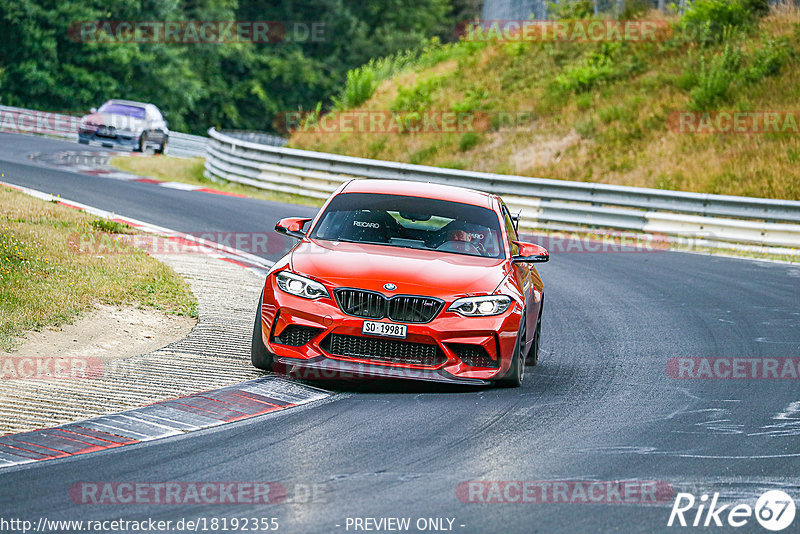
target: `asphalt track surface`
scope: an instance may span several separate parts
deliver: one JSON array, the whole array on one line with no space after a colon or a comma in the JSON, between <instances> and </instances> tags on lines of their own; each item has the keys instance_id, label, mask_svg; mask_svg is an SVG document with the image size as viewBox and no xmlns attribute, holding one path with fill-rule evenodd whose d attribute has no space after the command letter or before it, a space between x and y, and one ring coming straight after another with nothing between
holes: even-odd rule
<instances>
[{"instance_id":1,"label":"asphalt track surface","mask_svg":"<svg viewBox=\"0 0 800 534\"><path fill-rule=\"evenodd\" d=\"M323 384L339 393L325 401L298 410L116 450L0 470L0 509L3 518L80 520L278 517L281 532L346 532L347 518L409 517L413 528L417 518L452 518L454 532L666 532L693 528L666 527L673 500L656 505L589 503L480 504L460 501L455 489L464 481L661 481L697 496L719 492L723 501L752 503L764 490L779 488L800 499L800 382L790 379L678 380L667 375L667 360L676 357L800 357L800 268L790 265L669 252L629 253L554 253L550 262L540 267L547 295L539 367L529 368L522 389L459 388L409 383ZM1 179L181 231L265 231L283 216L313 214L315 209L159 187L46 169L26 157L32 151L79 149L60 141L0 134ZM266 505L88 505L72 503L67 490L78 481L139 482L276 481L293 493L306 485L320 485L315 502ZM738 532L763 531L753 518ZM799 517L788 531L798 532Z\"/></svg>"}]
</instances>

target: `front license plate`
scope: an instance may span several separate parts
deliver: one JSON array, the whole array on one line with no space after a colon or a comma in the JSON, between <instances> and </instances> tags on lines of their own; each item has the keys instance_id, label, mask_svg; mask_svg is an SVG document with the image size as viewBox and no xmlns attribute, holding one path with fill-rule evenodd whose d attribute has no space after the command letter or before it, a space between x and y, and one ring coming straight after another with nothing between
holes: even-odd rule
<instances>
[{"instance_id":1,"label":"front license plate","mask_svg":"<svg viewBox=\"0 0 800 534\"><path fill-rule=\"evenodd\" d=\"M380 322L364 321L362 328L362 333L366 335L384 336L389 337L406 338L407 332L407 325Z\"/></svg>"}]
</instances>

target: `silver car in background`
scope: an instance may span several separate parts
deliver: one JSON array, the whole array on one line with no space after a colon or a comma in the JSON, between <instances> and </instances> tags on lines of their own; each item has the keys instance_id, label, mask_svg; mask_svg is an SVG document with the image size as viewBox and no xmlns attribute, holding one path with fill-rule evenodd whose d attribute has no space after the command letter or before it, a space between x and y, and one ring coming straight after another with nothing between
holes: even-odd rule
<instances>
[{"instance_id":1,"label":"silver car in background","mask_svg":"<svg viewBox=\"0 0 800 534\"><path fill-rule=\"evenodd\" d=\"M147 148L152 147L156 153L162 154L167 152L169 132L167 124L158 108L152 104L123 100L114 99L106 102L98 109L92 109L90 114L82 117L78 133L79 143L84 144L96 142L109 147L122 145L136 151L144 152Z\"/></svg>"}]
</instances>

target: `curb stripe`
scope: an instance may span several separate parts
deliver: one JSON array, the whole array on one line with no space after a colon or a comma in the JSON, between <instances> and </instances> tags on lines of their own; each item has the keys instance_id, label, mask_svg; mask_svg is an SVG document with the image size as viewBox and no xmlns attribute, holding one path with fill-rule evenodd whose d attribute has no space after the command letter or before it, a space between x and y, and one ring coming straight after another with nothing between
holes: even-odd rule
<instances>
[{"instance_id":1,"label":"curb stripe","mask_svg":"<svg viewBox=\"0 0 800 534\"><path fill-rule=\"evenodd\" d=\"M214 189L204 187L196 190L198 192L199 192L229 196L239 198L250 198L246 195L242 194L237 194L235 193L222 191Z\"/></svg>"},{"instance_id":2,"label":"curb stripe","mask_svg":"<svg viewBox=\"0 0 800 534\"><path fill-rule=\"evenodd\" d=\"M9 466L86 454L183 434L188 432L252 418L288 409L328 397L328 392L272 376L267 376L224 388L159 402L140 408L52 428L0 437L0 468Z\"/></svg>"}]
</instances>

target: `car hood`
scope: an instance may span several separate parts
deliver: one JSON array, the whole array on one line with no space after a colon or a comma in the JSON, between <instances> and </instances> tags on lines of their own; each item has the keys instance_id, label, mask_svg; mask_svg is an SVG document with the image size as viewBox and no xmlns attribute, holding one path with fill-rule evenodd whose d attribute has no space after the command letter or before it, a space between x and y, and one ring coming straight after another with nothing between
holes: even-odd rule
<instances>
[{"instance_id":1,"label":"car hood","mask_svg":"<svg viewBox=\"0 0 800 534\"><path fill-rule=\"evenodd\" d=\"M101 113L94 113L83 117L85 122L97 125L112 126L115 128L135 131L142 128L144 124L144 120L125 115Z\"/></svg>"},{"instance_id":2,"label":"car hood","mask_svg":"<svg viewBox=\"0 0 800 534\"><path fill-rule=\"evenodd\" d=\"M295 272L314 277L338 287L351 287L376 291L386 294L415 294L445 298L466 294L491 293L505 277L505 260L431 251L367 244L310 240L304 240L291 254L290 266ZM397 288L388 292L383 286L388 283L396 284Z\"/></svg>"}]
</instances>

